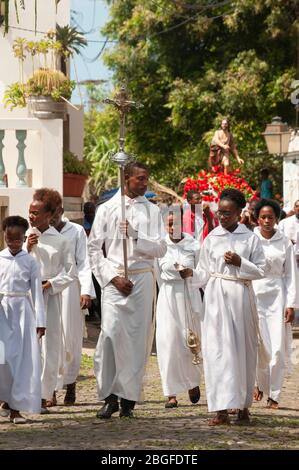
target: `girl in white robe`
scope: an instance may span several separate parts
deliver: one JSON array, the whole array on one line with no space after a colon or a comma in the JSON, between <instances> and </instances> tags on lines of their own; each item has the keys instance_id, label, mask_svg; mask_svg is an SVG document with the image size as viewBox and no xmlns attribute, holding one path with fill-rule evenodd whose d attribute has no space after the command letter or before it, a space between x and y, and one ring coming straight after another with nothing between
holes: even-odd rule
<instances>
[{"instance_id":1,"label":"girl in white robe","mask_svg":"<svg viewBox=\"0 0 299 470\"><path fill-rule=\"evenodd\" d=\"M157 355L164 395L169 398L164 407L169 408L177 407L176 394L189 390L190 399L194 404L200 399L199 385L200 381L200 367L192 363L193 355L187 345L187 328L196 329L195 333L200 337L200 312L202 308L201 296L198 288L192 289L188 279L184 280L183 274L176 269L175 264L192 270L196 268L200 247L199 242L190 235L181 231L181 219L180 214L170 214L167 218L166 226L168 233L166 237L167 249L166 255L158 261L161 282L157 304L156 337ZM179 226L178 236L174 238L175 225Z\"/></svg>"},{"instance_id":2,"label":"girl in white robe","mask_svg":"<svg viewBox=\"0 0 299 470\"><path fill-rule=\"evenodd\" d=\"M280 213L280 206L273 201L263 199L256 204L255 215L258 220L259 227L255 228L255 232L261 241L267 261L267 268L265 278L253 281L253 287L256 295L260 330L265 344L271 355L271 360L267 368L261 368L258 360L257 377L257 388L253 397L258 401L262 400L263 392L268 395L267 407L277 409L286 369L286 353L290 347L292 338L291 323L294 317L294 308L299 308L298 295L298 277L294 250L291 242L281 231L274 228L278 221Z\"/></svg>"},{"instance_id":3,"label":"girl in white robe","mask_svg":"<svg viewBox=\"0 0 299 470\"><path fill-rule=\"evenodd\" d=\"M248 409L252 403L255 379L258 339L258 321L254 295L250 280L262 278L264 274L265 264L265 256L258 237L238 222L242 209L246 204L245 198L240 191L233 189L228 189L221 192L218 213L219 220L221 225L213 230L205 240L201 250L198 267L193 274L193 283L201 287L205 286L204 305L204 315L201 329L202 333L202 350L207 399L209 411L217 411L216 417L209 421L210 426L229 424L228 409L238 409L238 422L249 422L249 414Z\"/></svg>"},{"instance_id":4,"label":"girl in white robe","mask_svg":"<svg viewBox=\"0 0 299 470\"><path fill-rule=\"evenodd\" d=\"M16 424L26 423L26 419L20 415L19 410L34 413L39 413L41 408L41 361L38 340L45 332L45 315L40 274L38 264L27 252L22 250L25 234L28 224L26 220L18 216L7 217L3 222L3 228L5 232L5 240L8 247L0 252L0 341L4 347L5 358L4 364L0 365L0 400L4 401L0 411L0 416L10 416L10 420Z\"/></svg>"}]
</instances>

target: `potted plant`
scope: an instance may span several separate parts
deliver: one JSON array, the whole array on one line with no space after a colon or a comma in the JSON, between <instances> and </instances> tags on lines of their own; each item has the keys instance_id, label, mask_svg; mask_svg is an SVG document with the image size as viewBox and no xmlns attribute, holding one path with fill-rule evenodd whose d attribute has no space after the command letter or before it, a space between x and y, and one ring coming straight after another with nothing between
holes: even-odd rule
<instances>
[{"instance_id":1,"label":"potted plant","mask_svg":"<svg viewBox=\"0 0 299 470\"><path fill-rule=\"evenodd\" d=\"M65 151L63 155L63 195L66 197L81 197L86 181L90 171L90 165L85 161L79 161L75 154L69 151Z\"/></svg>"},{"instance_id":2,"label":"potted plant","mask_svg":"<svg viewBox=\"0 0 299 470\"><path fill-rule=\"evenodd\" d=\"M29 115L44 119L64 118L66 113L66 103L70 99L72 92L75 87L75 81L71 80L63 73L56 69L56 63L62 52L61 45L55 38L55 32L50 31L45 38L38 42L27 41L23 38L18 38L14 41L13 48L14 53L19 62L20 77L20 81L12 84L5 90L4 100L5 106L10 106L11 109L17 106L22 107L28 105ZM29 51L32 59L32 74L27 81L24 81L23 67L23 63ZM39 67L35 70L35 61L38 60Z\"/></svg>"}]
</instances>

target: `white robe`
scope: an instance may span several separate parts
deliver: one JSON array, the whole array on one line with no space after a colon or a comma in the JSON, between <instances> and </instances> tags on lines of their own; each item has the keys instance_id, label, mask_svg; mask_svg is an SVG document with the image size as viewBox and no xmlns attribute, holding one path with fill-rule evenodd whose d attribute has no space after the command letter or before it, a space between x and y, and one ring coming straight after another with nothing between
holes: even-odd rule
<instances>
[{"instance_id":1,"label":"white robe","mask_svg":"<svg viewBox=\"0 0 299 470\"><path fill-rule=\"evenodd\" d=\"M143 376L148 355L149 339L151 335L152 324L153 277L152 272L154 258L164 256L166 249L166 244L162 234L163 225L158 207L151 203L144 197L137 197L133 199L126 197L126 218L138 232L138 240L127 239L129 270L145 269L149 272L128 275L134 285L132 292L127 297L118 291L110 281L116 276L123 267L123 254L122 241L119 231L119 224L121 220L120 190L116 195L98 209L88 241L91 268L102 289L102 307L101 330L94 357L95 373L97 381L99 398L104 399L112 393L125 399L138 401L141 394ZM105 244L106 258L103 253L103 244Z\"/></svg>"},{"instance_id":2,"label":"white robe","mask_svg":"<svg viewBox=\"0 0 299 470\"><path fill-rule=\"evenodd\" d=\"M267 262L267 268L264 279L257 280L253 281L253 287L256 295L260 329L264 343L271 356L271 360L269 366L265 369L261 369L258 363L257 372L257 384L260 390L275 401L279 401L281 391L287 365L286 363L287 359L286 354L290 349L292 340L292 332L290 323L285 324L285 308L299 308L298 289L299 281L294 252L292 244L286 236L278 230L276 232L270 240L266 239L262 236L258 227L254 230L261 241L265 254Z\"/></svg>"},{"instance_id":3,"label":"white robe","mask_svg":"<svg viewBox=\"0 0 299 470\"><path fill-rule=\"evenodd\" d=\"M279 222L278 227L281 232L289 239L291 240L293 244L296 244L297 240L297 235L299 232L299 220L295 215L288 217Z\"/></svg>"},{"instance_id":4,"label":"white robe","mask_svg":"<svg viewBox=\"0 0 299 470\"><path fill-rule=\"evenodd\" d=\"M204 300L204 315L201 329L202 333L202 351L208 408L210 412L232 408L243 409L251 406L255 381L257 353L257 311L252 308L249 295L254 293L243 282L223 279L211 276L213 273L248 280L263 278L266 263L264 254L259 238L240 223L236 230L232 233L219 226L212 231L205 240L201 250L198 267L194 273L193 280L194 285L206 286ZM224 260L224 254L228 251L236 252L241 258L241 267L226 264Z\"/></svg>"},{"instance_id":5,"label":"white robe","mask_svg":"<svg viewBox=\"0 0 299 470\"><path fill-rule=\"evenodd\" d=\"M62 322L62 311L61 292L77 278L77 273L75 263L68 241L53 227L49 227L45 232L39 234L38 244L34 246L30 254L35 257L40 266L42 281L49 281L51 284L51 288L44 291L44 300L46 312L46 334L42 339L42 399L51 399L54 391L56 387L58 374L62 374L63 370L59 370L60 358L65 350L65 337ZM30 228L28 233L31 233Z\"/></svg>"},{"instance_id":6,"label":"white robe","mask_svg":"<svg viewBox=\"0 0 299 470\"><path fill-rule=\"evenodd\" d=\"M63 385L74 383L79 373L82 350L82 342L85 324L84 318L86 310L81 310L80 305L80 295L88 295L92 298L95 298L95 293L93 285L87 250L87 237L84 228L80 225L66 220L65 225L59 233L69 241L69 245L75 260L78 274L78 279L74 280L70 285L63 290L62 295L62 320L66 343L65 345L66 351L70 358L63 366L63 376L59 376L57 388L62 388ZM64 354L62 360L66 358Z\"/></svg>"},{"instance_id":7,"label":"white robe","mask_svg":"<svg viewBox=\"0 0 299 470\"><path fill-rule=\"evenodd\" d=\"M193 355L186 343L187 329L191 329L200 336L200 312L202 312L202 303L199 288L192 289L188 278L183 280L173 264L177 263L192 269L196 267L200 246L199 242L188 234L184 234L184 238L179 243L173 243L167 234L166 240L167 246L167 254L158 261L162 281L157 302L156 339L157 355L164 396L175 396L180 393L200 385L200 366L192 364Z\"/></svg>"},{"instance_id":8,"label":"white robe","mask_svg":"<svg viewBox=\"0 0 299 470\"><path fill-rule=\"evenodd\" d=\"M0 253L0 340L4 343L5 359L5 364L0 366L0 400L7 402L12 409L36 413L40 413L41 403L41 366L40 349L37 336L36 327L46 327L40 272L37 262L24 250L13 256L7 248ZM13 296L18 292L19 296Z\"/></svg>"}]
</instances>

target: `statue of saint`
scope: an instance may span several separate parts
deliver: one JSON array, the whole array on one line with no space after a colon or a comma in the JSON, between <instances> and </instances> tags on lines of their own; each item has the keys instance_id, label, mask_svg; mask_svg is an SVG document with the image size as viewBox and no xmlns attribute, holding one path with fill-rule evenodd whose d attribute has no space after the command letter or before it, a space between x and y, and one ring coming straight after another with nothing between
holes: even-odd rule
<instances>
[{"instance_id":1,"label":"statue of saint","mask_svg":"<svg viewBox=\"0 0 299 470\"><path fill-rule=\"evenodd\" d=\"M234 155L240 165L245 162L239 156L237 148L234 142L233 136L230 130L230 125L228 119L222 119L220 129L217 130L214 135L210 146L209 163L210 167L218 165L222 165L224 169L224 174L228 174L230 162L229 158L230 154Z\"/></svg>"}]
</instances>

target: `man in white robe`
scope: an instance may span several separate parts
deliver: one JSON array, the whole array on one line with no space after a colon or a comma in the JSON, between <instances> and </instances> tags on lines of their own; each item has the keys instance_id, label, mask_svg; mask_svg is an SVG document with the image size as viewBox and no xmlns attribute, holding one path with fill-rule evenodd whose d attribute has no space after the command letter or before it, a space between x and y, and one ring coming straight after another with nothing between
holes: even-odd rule
<instances>
[{"instance_id":1,"label":"man in white robe","mask_svg":"<svg viewBox=\"0 0 299 470\"><path fill-rule=\"evenodd\" d=\"M118 397L120 397L120 417L132 417L135 403L140 398L146 362L148 355L152 326L152 307L154 283L153 268L154 258L162 257L167 250L163 234L163 224L158 207L151 203L144 197L148 181L148 171L144 164L136 162L127 165L125 169L125 199L127 224L121 226L121 231L127 235L128 264L129 274L128 281L123 275L123 240L120 233L121 211L121 198L120 191L111 199L99 207L89 238L89 247L90 263L92 271L103 290L102 303L102 318L101 331L97 345L94 360L99 398L105 400L105 404L96 416L102 419L109 419L111 415L119 410ZM106 256L102 253L105 246Z\"/></svg>"},{"instance_id":2,"label":"man in white robe","mask_svg":"<svg viewBox=\"0 0 299 470\"><path fill-rule=\"evenodd\" d=\"M295 214L280 221L278 225L279 229L284 233L284 235L288 237L294 245L296 244L297 240L297 235L299 232L299 200L297 200L294 205L293 211L294 209Z\"/></svg>"},{"instance_id":3,"label":"man in white robe","mask_svg":"<svg viewBox=\"0 0 299 470\"><path fill-rule=\"evenodd\" d=\"M38 262L41 270L44 300L46 312L47 330L46 334L42 339L42 413L47 412L46 407L46 401L52 399L56 386L59 369L59 360L65 347L65 336L62 323L62 309L61 292L77 278L77 273L74 259L71 252L68 241L58 233L54 227L50 227L49 223L56 210L56 191L45 188L36 191L29 209L29 219L31 227L28 232L27 249Z\"/></svg>"},{"instance_id":4,"label":"man in white robe","mask_svg":"<svg viewBox=\"0 0 299 470\"><path fill-rule=\"evenodd\" d=\"M82 349L82 343L85 325L84 312L87 312L91 304L91 299L95 298L95 294L89 262L87 248L87 237L84 229L81 225L71 222L67 218L62 219L63 212L62 199L60 204L51 223L61 235L67 239L76 263L76 267L78 272L78 279L74 280L69 287L63 290L62 295L62 318L66 344L66 351L70 359L65 364L63 368L64 374L58 377L57 389L62 388L63 384L67 386L67 390L64 402L66 406L74 405L76 398L76 381L80 368ZM62 361L66 359L66 354L61 359Z\"/></svg>"},{"instance_id":5,"label":"man in white robe","mask_svg":"<svg viewBox=\"0 0 299 470\"><path fill-rule=\"evenodd\" d=\"M294 209L295 214L280 221L278 226L280 231L282 231L287 238L293 243L296 255L299 250L297 243L297 238L299 234L299 200L295 201L293 211ZM295 309L295 324L299 324L299 309ZM299 267L298 256L297 259L297 270L299 275Z\"/></svg>"}]
</instances>

